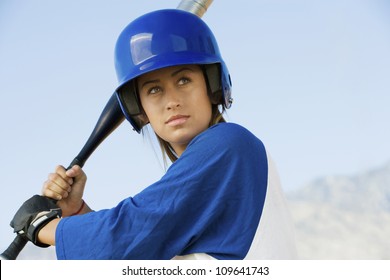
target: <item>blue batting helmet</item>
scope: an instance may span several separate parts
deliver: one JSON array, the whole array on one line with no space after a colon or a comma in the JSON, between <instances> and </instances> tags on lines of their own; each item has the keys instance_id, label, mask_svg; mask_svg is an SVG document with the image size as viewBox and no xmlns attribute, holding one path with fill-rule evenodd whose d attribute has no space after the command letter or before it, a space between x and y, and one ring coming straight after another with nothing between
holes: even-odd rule
<instances>
[{"instance_id":1,"label":"blue batting helmet","mask_svg":"<svg viewBox=\"0 0 390 280\"><path fill-rule=\"evenodd\" d=\"M143 110L138 98L137 90L134 79L143 74L163 68L177 65L192 64L203 65L206 80L213 101L217 95L219 99L217 103L222 104L225 108L229 108L232 102L231 93L231 82L228 70L222 58L215 38L209 27L197 16L188 12L176 9L154 11L137 18L124 29L118 38L115 49L115 67L119 85L116 92L121 108L126 118L138 133L146 123Z\"/></svg>"}]
</instances>

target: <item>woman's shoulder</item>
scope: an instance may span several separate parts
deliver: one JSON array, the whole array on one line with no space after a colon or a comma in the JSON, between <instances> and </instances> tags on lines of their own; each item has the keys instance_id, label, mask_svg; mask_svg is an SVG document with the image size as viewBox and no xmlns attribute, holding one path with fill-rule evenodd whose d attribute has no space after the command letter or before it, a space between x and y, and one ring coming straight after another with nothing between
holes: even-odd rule
<instances>
[{"instance_id":1,"label":"woman's shoulder","mask_svg":"<svg viewBox=\"0 0 390 280\"><path fill-rule=\"evenodd\" d=\"M225 122L226 123L220 123L215 125L211 127L206 131L205 132L205 136L218 137L221 137L221 140L230 141L242 141L246 139L248 140L250 139L258 141L260 141L253 133L246 128L238 124Z\"/></svg>"},{"instance_id":2,"label":"woman's shoulder","mask_svg":"<svg viewBox=\"0 0 390 280\"><path fill-rule=\"evenodd\" d=\"M210 127L206 132L208 131L211 132L215 131L226 132L230 133L233 132L239 133L242 132L249 132L246 128L236 123L228 122L222 122L224 123L219 123Z\"/></svg>"},{"instance_id":3,"label":"woman's shoulder","mask_svg":"<svg viewBox=\"0 0 390 280\"><path fill-rule=\"evenodd\" d=\"M262 141L246 128L238 124L234 123L230 123L226 122L217 124L211 127L199 135L193 140L193 144L200 143L207 145L214 146L218 146L219 150L224 148L229 149L234 148L235 151L237 148L242 149L253 147L253 145L259 145L263 146Z\"/></svg>"}]
</instances>

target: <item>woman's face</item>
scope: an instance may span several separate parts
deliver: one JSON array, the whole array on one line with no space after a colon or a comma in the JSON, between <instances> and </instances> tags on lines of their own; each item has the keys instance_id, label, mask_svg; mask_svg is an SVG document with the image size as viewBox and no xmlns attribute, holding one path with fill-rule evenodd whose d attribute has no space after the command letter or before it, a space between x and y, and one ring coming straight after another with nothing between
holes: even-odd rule
<instances>
[{"instance_id":1,"label":"woman's face","mask_svg":"<svg viewBox=\"0 0 390 280\"><path fill-rule=\"evenodd\" d=\"M141 103L149 121L156 134L164 140L170 143L179 157L194 137L208 128L211 119L212 109L203 73L200 67L196 65L181 65L160 69L143 75L137 79L137 84Z\"/></svg>"}]
</instances>

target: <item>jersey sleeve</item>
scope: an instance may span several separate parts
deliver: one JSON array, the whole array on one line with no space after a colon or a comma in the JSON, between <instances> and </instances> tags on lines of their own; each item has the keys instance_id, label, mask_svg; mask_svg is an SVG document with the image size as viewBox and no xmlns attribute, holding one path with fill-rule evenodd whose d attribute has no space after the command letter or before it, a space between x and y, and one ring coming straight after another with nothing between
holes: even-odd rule
<instances>
[{"instance_id":1,"label":"jersey sleeve","mask_svg":"<svg viewBox=\"0 0 390 280\"><path fill-rule=\"evenodd\" d=\"M220 124L211 128L194 138L180 158L172 165L161 179L133 197L126 198L114 208L62 219L57 228L56 235L56 250L58 259L170 259L176 256L194 253L206 253L218 259L243 259L247 253L257 228L263 208L267 184L267 159L263 144L248 131L240 126L232 124Z\"/></svg>"}]
</instances>

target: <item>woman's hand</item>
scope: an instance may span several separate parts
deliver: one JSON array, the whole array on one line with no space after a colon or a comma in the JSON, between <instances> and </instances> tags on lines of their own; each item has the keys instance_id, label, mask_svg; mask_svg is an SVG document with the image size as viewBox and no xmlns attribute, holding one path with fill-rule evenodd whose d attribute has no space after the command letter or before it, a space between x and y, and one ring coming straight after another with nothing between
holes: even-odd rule
<instances>
[{"instance_id":1,"label":"woman's hand","mask_svg":"<svg viewBox=\"0 0 390 280\"><path fill-rule=\"evenodd\" d=\"M58 201L57 205L61 208L63 217L70 216L76 213L80 213L80 211L84 206L84 202L82 198L87 178L86 174L83 171L80 166L75 165L71 169L67 170L62 166L57 166L54 173L50 173L47 180L44 184L42 190L42 195L48 197L52 198ZM88 206L84 207L90 210ZM86 211L81 211L82 213Z\"/></svg>"}]
</instances>

